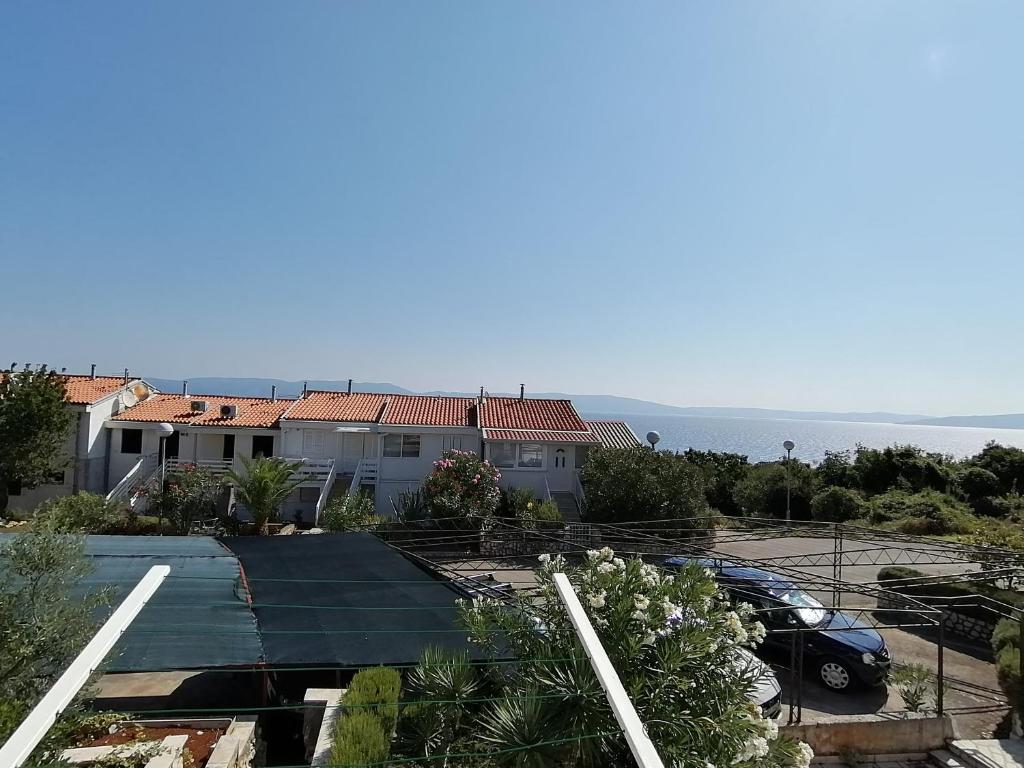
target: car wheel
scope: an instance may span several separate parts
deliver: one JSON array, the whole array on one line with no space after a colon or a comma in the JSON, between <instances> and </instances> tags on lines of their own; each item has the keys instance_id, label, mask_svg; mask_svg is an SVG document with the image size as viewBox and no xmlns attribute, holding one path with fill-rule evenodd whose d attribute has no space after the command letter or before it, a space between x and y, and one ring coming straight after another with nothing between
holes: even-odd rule
<instances>
[{"instance_id":1,"label":"car wheel","mask_svg":"<svg viewBox=\"0 0 1024 768\"><path fill-rule=\"evenodd\" d=\"M819 679L825 687L838 692L847 692L853 688L854 678L852 671L845 663L835 658L824 658L819 665L818 672Z\"/></svg>"}]
</instances>

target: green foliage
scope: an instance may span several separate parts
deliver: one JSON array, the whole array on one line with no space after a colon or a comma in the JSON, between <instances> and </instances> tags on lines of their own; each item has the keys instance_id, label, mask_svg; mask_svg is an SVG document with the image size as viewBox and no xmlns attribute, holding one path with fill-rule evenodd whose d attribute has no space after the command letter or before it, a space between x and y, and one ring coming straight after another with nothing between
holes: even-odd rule
<instances>
[{"instance_id":1,"label":"green foliage","mask_svg":"<svg viewBox=\"0 0 1024 768\"><path fill-rule=\"evenodd\" d=\"M398 714L398 703L401 686L401 675L394 669L382 667L362 669L355 674L345 695L343 704L346 712L363 711L373 715L379 720L382 731L389 736L394 731Z\"/></svg>"},{"instance_id":2,"label":"green foliage","mask_svg":"<svg viewBox=\"0 0 1024 768\"><path fill-rule=\"evenodd\" d=\"M988 518L996 518L1008 520L1014 522L1019 531L1022 520L1024 522L1024 498L1015 491L1002 496L991 496L972 501L972 505L978 515ZM987 525L988 520L981 521ZM998 542L993 542L993 545L998 545Z\"/></svg>"},{"instance_id":3,"label":"green foliage","mask_svg":"<svg viewBox=\"0 0 1024 768\"><path fill-rule=\"evenodd\" d=\"M968 460L971 465L990 471L998 478L1002 495L1017 491L1024 491L1024 449L999 445L992 441L978 454Z\"/></svg>"},{"instance_id":4,"label":"green foliage","mask_svg":"<svg viewBox=\"0 0 1024 768\"><path fill-rule=\"evenodd\" d=\"M1010 702L1020 702L1022 697L1020 670L1020 648L1010 645L1005 645L996 655L996 668L998 682Z\"/></svg>"},{"instance_id":5,"label":"green foliage","mask_svg":"<svg viewBox=\"0 0 1024 768\"><path fill-rule=\"evenodd\" d=\"M114 502L107 502L104 496L85 492L80 492L70 496L60 497L44 503L35 511L33 527L59 533L103 534L112 532L122 527L125 521L120 505Z\"/></svg>"},{"instance_id":6,"label":"green foliage","mask_svg":"<svg viewBox=\"0 0 1024 768\"><path fill-rule=\"evenodd\" d=\"M84 554L84 539L43 530L29 533L3 537L0 575L0 720L8 724L36 702L37 698L47 689L75 655L80 652L95 632L94 610L107 604L109 595L101 590L85 594L71 594L78 583L91 572L91 565Z\"/></svg>"},{"instance_id":7,"label":"green foliage","mask_svg":"<svg viewBox=\"0 0 1024 768\"><path fill-rule=\"evenodd\" d=\"M222 489L222 482L204 468L197 465L187 465L166 477L164 486L149 493L150 509L160 517L168 520L176 533L183 535L189 533L193 521L210 518L215 515L215 502Z\"/></svg>"},{"instance_id":8,"label":"green foliage","mask_svg":"<svg viewBox=\"0 0 1024 768\"><path fill-rule=\"evenodd\" d=\"M929 535L968 534L975 530L977 521L964 504L945 494L932 490L927 490L915 493L894 490L872 497L867 504L869 524L885 527L910 534Z\"/></svg>"},{"instance_id":9,"label":"green foliage","mask_svg":"<svg viewBox=\"0 0 1024 768\"><path fill-rule=\"evenodd\" d=\"M564 524L564 520L562 514L557 505L553 500L548 499L537 505L533 512L533 525L537 528L561 528Z\"/></svg>"},{"instance_id":10,"label":"green foliage","mask_svg":"<svg viewBox=\"0 0 1024 768\"><path fill-rule=\"evenodd\" d=\"M704 491L704 474L697 466L668 451L656 452L645 447L630 448L596 448L590 451L588 461L581 473L587 495L587 518L597 522L612 522L699 518L708 516L710 512Z\"/></svg>"},{"instance_id":11,"label":"green foliage","mask_svg":"<svg viewBox=\"0 0 1024 768\"><path fill-rule=\"evenodd\" d=\"M372 495L360 492L356 494L337 497L333 499L321 515L319 525L323 529L329 531L363 530L377 526L386 522L385 518L377 515Z\"/></svg>"},{"instance_id":12,"label":"green foliage","mask_svg":"<svg viewBox=\"0 0 1024 768\"><path fill-rule=\"evenodd\" d=\"M946 492L951 483L951 472L946 457L939 454L925 452L916 446L908 445L895 445L881 450L857 446L853 468L860 488L868 495L878 494L894 489L912 493L930 489Z\"/></svg>"},{"instance_id":13,"label":"green foliage","mask_svg":"<svg viewBox=\"0 0 1024 768\"><path fill-rule=\"evenodd\" d=\"M907 579L926 579L928 575L916 569L900 566L886 566L879 570L877 577L880 587L911 596L922 598L934 597L962 599L965 604L956 606L955 610L960 613L990 622L996 621L997 615L987 607L969 605L973 596L980 595L1013 607L1024 608L1024 593L998 588L992 582L977 581L946 583L922 583L906 582Z\"/></svg>"},{"instance_id":14,"label":"green foliage","mask_svg":"<svg viewBox=\"0 0 1024 768\"><path fill-rule=\"evenodd\" d=\"M62 377L44 367L14 372L10 370L0 371L0 513L7 509L9 483L18 482L27 489L48 482L53 474L68 464L67 443L75 418L65 403L65 385Z\"/></svg>"},{"instance_id":15,"label":"green foliage","mask_svg":"<svg viewBox=\"0 0 1024 768\"><path fill-rule=\"evenodd\" d=\"M404 491L399 494L398 517L402 522L414 522L429 519L430 514L425 497L421 490L417 489L416 490Z\"/></svg>"},{"instance_id":16,"label":"green foliage","mask_svg":"<svg viewBox=\"0 0 1024 768\"><path fill-rule=\"evenodd\" d=\"M389 737L383 730L379 719L373 713L357 711L343 713L339 719L336 728L330 764L342 766L355 766L367 764L373 765L385 761L389 753Z\"/></svg>"},{"instance_id":17,"label":"green foliage","mask_svg":"<svg viewBox=\"0 0 1024 768\"><path fill-rule=\"evenodd\" d=\"M859 488L859 481L851 459L850 451L826 451L825 456L816 469L817 477L822 485L849 488Z\"/></svg>"},{"instance_id":18,"label":"green foliage","mask_svg":"<svg viewBox=\"0 0 1024 768\"><path fill-rule=\"evenodd\" d=\"M890 681L898 691L904 703L906 709L910 712L923 712L930 702L934 708L937 697L937 681L935 676L926 666L916 663L908 663L895 668L890 675Z\"/></svg>"},{"instance_id":19,"label":"green foliage","mask_svg":"<svg viewBox=\"0 0 1024 768\"><path fill-rule=\"evenodd\" d=\"M500 490L500 499L497 514L500 517L514 519L525 519L537 500L535 493L532 488L524 487L514 487Z\"/></svg>"},{"instance_id":20,"label":"green foliage","mask_svg":"<svg viewBox=\"0 0 1024 768\"><path fill-rule=\"evenodd\" d=\"M1017 620L1003 618L997 623L991 639L993 651L997 653L1005 647L1009 646L1016 647L1020 647L1020 624Z\"/></svg>"},{"instance_id":21,"label":"green foliage","mask_svg":"<svg viewBox=\"0 0 1024 768\"><path fill-rule=\"evenodd\" d=\"M753 620L748 606L736 612L719 599L715 580L695 565L669 574L637 559L624 561L605 549L588 553L582 565L573 566L560 556L542 556L535 593L517 596L513 605L484 599L462 604L462 619L473 642L494 656L513 656L521 662L489 677L496 702L463 714L474 722L465 730L476 735L499 764L530 766L616 766L630 764L629 750L618 734L592 738L594 734L617 734L619 727L554 588L554 573L567 574L593 626L666 764L690 765L693 754L716 765L806 765L810 752L788 739L778 739L776 725L763 719L747 697L756 672L738 661L739 648L763 639L764 627ZM501 757L502 750L518 750Z\"/></svg>"},{"instance_id":22,"label":"green foliage","mask_svg":"<svg viewBox=\"0 0 1024 768\"><path fill-rule=\"evenodd\" d=\"M301 479L295 478L294 473L302 466L302 462L291 462L279 457L266 457L261 455L251 459L240 457L244 471L243 475L232 470L227 473L227 480L237 487L236 500L247 507L253 517L257 532L264 533L268 523L276 520L279 507L301 483Z\"/></svg>"},{"instance_id":23,"label":"green foliage","mask_svg":"<svg viewBox=\"0 0 1024 768\"><path fill-rule=\"evenodd\" d=\"M424 479L423 492L432 518L462 518L462 524L468 526L477 525L482 520L493 516L497 510L500 498L498 483L502 473L487 460L482 460L474 452L450 450L443 453L441 458L434 462L433 472Z\"/></svg>"},{"instance_id":24,"label":"green foliage","mask_svg":"<svg viewBox=\"0 0 1024 768\"><path fill-rule=\"evenodd\" d=\"M985 498L999 495L1001 491L999 478L993 472L978 466L968 465L956 475L956 484L967 499L973 503Z\"/></svg>"},{"instance_id":25,"label":"green foliage","mask_svg":"<svg viewBox=\"0 0 1024 768\"><path fill-rule=\"evenodd\" d=\"M682 454L687 461L701 468L704 473L705 494L710 507L725 515L739 515L740 511L732 492L735 485L743 478L750 467L747 456L728 452L700 451L690 448Z\"/></svg>"},{"instance_id":26,"label":"green foliage","mask_svg":"<svg viewBox=\"0 0 1024 768\"><path fill-rule=\"evenodd\" d=\"M847 488L833 485L824 488L813 496L811 503L811 515L814 520L829 522L843 522L860 517L864 506L863 500L859 493Z\"/></svg>"},{"instance_id":27,"label":"green foliage","mask_svg":"<svg viewBox=\"0 0 1024 768\"><path fill-rule=\"evenodd\" d=\"M734 488L733 495L743 514L749 517L766 518L784 518L786 513L787 473L786 461L756 464ZM789 473L792 519L806 520L811 518L811 502L816 490L816 479L814 471L807 465L792 459L789 463Z\"/></svg>"}]
</instances>

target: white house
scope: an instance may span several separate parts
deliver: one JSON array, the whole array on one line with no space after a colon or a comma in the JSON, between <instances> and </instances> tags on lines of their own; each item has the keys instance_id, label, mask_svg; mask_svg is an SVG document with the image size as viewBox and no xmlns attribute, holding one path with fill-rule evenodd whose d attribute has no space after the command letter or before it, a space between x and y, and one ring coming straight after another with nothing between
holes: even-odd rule
<instances>
[{"instance_id":1,"label":"white house","mask_svg":"<svg viewBox=\"0 0 1024 768\"><path fill-rule=\"evenodd\" d=\"M75 414L75 422L67 441L66 454L68 461L67 467L56 472L52 482L29 489L14 483L9 486L8 509L27 512L49 499L82 491L105 493L109 482L107 458L110 452L109 433L103 428L113 414L150 396L154 389L141 379L124 376L97 376L93 365L93 373L86 375L60 374L64 380L66 391L66 407ZM122 476L116 475L114 483Z\"/></svg>"},{"instance_id":2,"label":"white house","mask_svg":"<svg viewBox=\"0 0 1024 768\"><path fill-rule=\"evenodd\" d=\"M597 445L640 445L625 422L585 422L568 400L489 396L467 397L389 394L345 391L307 391L298 399L261 398L190 394L185 385L181 394L158 393L139 379L127 382L122 378L68 376L69 405L83 413L75 439L76 471L63 485L39 489L38 498L80 489L111 493L114 498L128 498L144 484L183 464L198 464L217 474L242 469L240 457L278 456L303 463L297 474L303 482L281 510L282 519L314 523L333 494L371 491L380 514L390 514L402 492L417 489L445 450L469 450L488 458L502 470L502 487L529 487L538 498L554 498L569 520L577 514L581 492L578 473L590 448Z\"/></svg>"}]
</instances>

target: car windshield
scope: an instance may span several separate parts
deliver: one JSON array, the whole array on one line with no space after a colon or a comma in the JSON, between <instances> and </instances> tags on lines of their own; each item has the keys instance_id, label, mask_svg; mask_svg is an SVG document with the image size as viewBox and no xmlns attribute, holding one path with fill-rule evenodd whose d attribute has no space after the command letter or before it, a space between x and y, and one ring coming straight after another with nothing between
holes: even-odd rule
<instances>
[{"instance_id":1,"label":"car windshield","mask_svg":"<svg viewBox=\"0 0 1024 768\"><path fill-rule=\"evenodd\" d=\"M816 626L825 620L825 610L822 604L805 592L793 589L780 595L779 599L792 607L799 620L807 626Z\"/></svg>"}]
</instances>

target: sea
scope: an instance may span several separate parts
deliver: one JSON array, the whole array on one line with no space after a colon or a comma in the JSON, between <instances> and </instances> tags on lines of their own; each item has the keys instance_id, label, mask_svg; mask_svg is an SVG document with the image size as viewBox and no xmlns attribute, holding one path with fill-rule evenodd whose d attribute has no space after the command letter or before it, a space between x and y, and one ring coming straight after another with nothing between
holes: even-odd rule
<instances>
[{"instance_id":1,"label":"sea","mask_svg":"<svg viewBox=\"0 0 1024 768\"><path fill-rule=\"evenodd\" d=\"M753 462L776 460L785 455L784 440L794 442L793 457L814 464L822 460L826 451L853 450L859 444L874 448L882 448L898 444L913 444L929 452L936 452L961 458L977 453L990 441L1024 448L1024 430L807 420L706 417L683 415L586 414L585 418L624 419L642 442L650 430L660 433L659 449L683 451L689 448L744 454Z\"/></svg>"}]
</instances>

